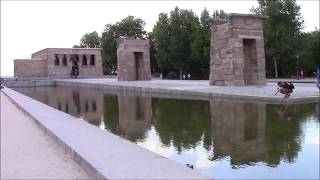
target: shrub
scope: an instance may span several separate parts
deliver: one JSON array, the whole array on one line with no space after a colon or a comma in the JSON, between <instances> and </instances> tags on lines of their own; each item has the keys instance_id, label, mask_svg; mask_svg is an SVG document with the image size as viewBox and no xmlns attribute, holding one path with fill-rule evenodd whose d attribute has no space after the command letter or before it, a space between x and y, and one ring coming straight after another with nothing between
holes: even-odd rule
<instances>
[{"instance_id":1,"label":"shrub","mask_svg":"<svg viewBox=\"0 0 320 180\"><path fill-rule=\"evenodd\" d=\"M178 73L174 72L175 71L171 71L167 74L166 78L169 79L179 79L179 77Z\"/></svg>"}]
</instances>

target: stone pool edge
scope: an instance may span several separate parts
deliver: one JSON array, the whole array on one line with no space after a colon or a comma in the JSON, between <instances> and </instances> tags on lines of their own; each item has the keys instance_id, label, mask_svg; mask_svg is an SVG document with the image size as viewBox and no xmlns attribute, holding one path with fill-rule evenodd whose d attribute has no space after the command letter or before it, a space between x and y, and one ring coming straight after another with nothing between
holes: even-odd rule
<instances>
[{"instance_id":1,"label":"stone pool edge","mask_svg":"<svg viewBox=\"0 0 320 180\"><path fill-rule=\"evenodd\" d=\"M31 117L38 126L64 150L73 160L83 168L88 175L94 179L211 179L195 170L188 169L189 168L141 147L120 137L99 128L63 112L62 112L8 88L6 88L1 90L16 106ZM110 153L104 150L112 150L105 144L114 145L119 148L119 155L117 155L117 151L114 150ZM97 144L104 147L97 151L90 150L90 141L93 148ZM113 171L108 169L113 166L118 163L123 169L122 170L113 168ZM82 138L83 142L77 138L80 134L84 135L85 132L89 137ZM129 166L132 161L136 163L134 167ZM71 130L72 136L67 136L70 130ZM53 117L45 119L44 118L49 116L52 115ZM149 165L153 165L158 167L153 167ZM144 165L143 161L145 161L146 165ZM95 154L100 152L100 155ZM111 155L106 155L107 152ZM110 157L110 162L107 162ZM77 126L78 129L74 130Z\"/></svg>"},{"instance_id":2,"label":"stone pool edge","mask_svg":"<svg viewBox=\"0 0 320 180\"><path fill-rule=\"evenodd\" d=\"M270 103L288 103L299 102L304 103L313 102L317 102L320 97L319 95L313 96L295 97L291 97L287 99L283 99L278 97L273 97L245 94L238 94L218 92L210 92L195 90L186 90L171 88L150 87L146 86L119 84L113 82L105 83L71 81L67 78L55 78L30 78L20 79L16 81L12 78L4 83L7 87L11 88L28 87L38 87L53 86L57 87L61 86L78 87L94 88L99 89L117 92L130 92L139 93L143 95L147 94L154 95L160 95L188 97L191 96L197 99L204 99L208 100L212 98L223 98L237 100L260 101ZM312 82L310 81L304 81L307 82ZM103 79L102 77L98 79Z\"/></svg>"},{"instance_id":3,"label":"stone pool edge","mask_svg":"<svg viewBox=\"0 0 320 180\"><path fill-rule=\"evenodd\" d=\"M262 101L271 103L296 102L306 103L307 102L317 102L319 97L314 96L306 97L299 97L284 99L277 97L266 97L255 95L244 95L224 93L214 92L205 92L188 90L184 90L165 88L157 88L151 87L137 86L118 84L113 83L111 84L89 83L88 82L66 81L59 79L54 79L55 86L60 87L78 87L93 88L112 91L130 92L134 92L144 94L165 94L171 96L188 96L204 98L210 99L211 98L224 98L236 100Z\"/></svg>"}]
</instances>

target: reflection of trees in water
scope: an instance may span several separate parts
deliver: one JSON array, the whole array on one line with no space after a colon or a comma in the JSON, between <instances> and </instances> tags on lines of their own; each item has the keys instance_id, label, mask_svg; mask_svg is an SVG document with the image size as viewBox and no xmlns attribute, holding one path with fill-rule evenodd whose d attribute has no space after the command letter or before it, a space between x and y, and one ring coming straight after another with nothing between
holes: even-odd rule
<instances>
[{"instance_id":1,"label":"reflection of trees in water","mask_svg":"<svg viewBox=\"0 0 320 180\"><path fill-rule=\"evenodd\" d=\"M279 164L281 160L284 160L291 163L297 158L298 153L301 148L301 132L302 134L301 127L302 121L306 119L314 114L314 108L315 104L301 104L299 105L267 105L267 111L266 134L265 140L267 148L267 157L266 161L269 166L275 166ZM288 120L287 114L293 114L289 122ZM279 109L283 111L283 112L279 114Z\"/></svg>"},{"instance_id":2,"label":"reflection of trees in water","mask_svg":"<svg viewBox=\"0 0 320 180\"><path fill-rule=\"evenodd\" d=\"M187 100L165 99L153 99L153 103L152 103L154 119L154 125L156 130L159 134L161 141L165 146L170 146L171 141L180 153L183 148L188 149L197 146L201 141L201 137L204 136L204 142L209 143L211 142L209 134L210 132L210 120L209 105L208 101L193 101ZM205 146L209 147L211 145L207 144Z\"/></svg>"},{"instance_id":3,"label":"reflection of trees in water","mask_svg":"<svg viewBox=\"0 0 320 180\"><path fill-rule=\"evenodd\" d=\"M196 147L202 142L205 149L209 150L213 149L213 154L208 159L215 161L229 156L231 158L230 163L234 168L238 168L244 165L252 165L258 162L265 162L270 166L277 166L283 159L289 162L293 162L301 148L301 120L305 119L314 112L314 104L284 105L271 105L225 101L210 101L210 109L207 101L197 101L166 99L153 99L153 107L154 125L162 143L167 146L173 145L180 153L183 148L188 149ZM288 116L293 117L288 122ZM282 111L279 115L279 110Z\"/></svg>"},{"instance_id":4,"label":"reflection of trees in water","mask_svg":"<svg viewBox=\"0 0 320 180\"><path fill-rule=\"evenodd\" d=\"M117 96L104 95L104 102L103 100L104 106L104 111L103 109L104 115L104 121L105 127L115 134L120 134L119 126L119 122L118 118L119 118L118 104L118 100Z\"/></svg>"},{"instance_id":5,"label":"reflection of trees in water","mask_svg":"<svg viewBox=\"0 0 320 180\"><path fill-rule=\"evenodd\" d=\"M319 96L319 101L316 105L316 112L318 120L319 122L320 120L320 98Z\"/></svg>"}]
</instances>

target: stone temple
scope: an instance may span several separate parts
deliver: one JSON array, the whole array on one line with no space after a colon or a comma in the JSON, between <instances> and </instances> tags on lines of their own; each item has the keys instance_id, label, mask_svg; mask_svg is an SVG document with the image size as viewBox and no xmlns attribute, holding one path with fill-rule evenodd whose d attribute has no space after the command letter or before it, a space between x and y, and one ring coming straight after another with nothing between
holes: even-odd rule
<instances>
[{"instance_id":1,"label":"stone temple","mask_svg":"<svg viewBox=\"0 0 320 180\"><path fill-rule=\"evenodd\" d=\"M32 54L31 59L14 59L14 76L17 77L70 77L71 70L72 64L77 64L79 68L79 77L90 77L99 76L103 75L102 68L101 48L47 48Z\"/></svg>"},{"instance_id":2,"label":"stone temple","mask_svg":"<svg viewBox=\"0 0 320 180\"><path fill-rule=\"evenodd\" d=\"M210 61L210 70L209 85L215 85L222 86L237 85L241 86L246 85L261 85L266 84L265 69L265 55L264 50L263 27L263 20L267 18L266 16L262 16L245 14L230 14L228 20L214 19L211 20L211 38Z\"/></svg>"},{"instance_id":3,"label":"stone temple","mask_svg":"<svg viewBox=\"0 0 320 180\"><path fill-rule=\"evenodd\" d=\"M149 40L136 39L131 37L120 37L117 41L117 68L118 74L117 76L119 81L124 81L145 80L151 80L150 56L149 47Z\"/></svg>"}]
</instances>

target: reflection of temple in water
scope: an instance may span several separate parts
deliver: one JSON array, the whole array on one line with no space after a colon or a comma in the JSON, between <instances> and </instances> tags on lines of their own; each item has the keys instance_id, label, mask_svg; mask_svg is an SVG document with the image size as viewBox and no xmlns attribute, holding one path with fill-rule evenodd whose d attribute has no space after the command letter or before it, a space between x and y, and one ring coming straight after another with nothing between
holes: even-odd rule
<instances>
[{"instance_id":1,"label":"reflection of temple in water","mask_svg":"<svg viewBox=\"0 0 320 180\"><path fill-rule=\"evenodd\" d=\"M75 89L70 89L66 88L65 90L55 91L60 94L53 95L54 99L53 97L49 102L50 105L57 108L58 109L70 114L81 117L86 120L90 123L92 124L99 125L100 123L101 117L103 110L103 93L100 91L96 91L92 89L83 89L79 90Z\"/></svg>"},{"instance_id":2,"label":"reflection of temple in water","mask_svg":"<svg viewBox=\"0 0 320 180\"><path fill-rule=\"evenodd\" d=\"M150 128L151 124L152 116L152 101L151 97L126 96L120 96L119 94L118 98L119 118L119 122L120 134L125 137L124 138L135 141L139 139L143 139L145 136L146 131Z\"/></svg>"},{"instance_id":3,"label":"reflection of temple in water","mask_svg":"<svg viewBox=\"0 0 320 180\"><path fill-rule=\"evenodd\" d=\"M22 92L29 95L34 98L51 106L57 109L70 114L77 117L81 117L87 121L92 124L98 125L100 124L101 116L103 112L103 92L92 89L76 89L68 87L44 87L42 88L29 88L21 89L21 93Z\"/></svg>"},{"instance_id":4,"label":"reflection of temple in water","mask_svg":"<svg viewBox=\"0 0 320 180\"><path fill-rule=\"evenodd\" d=\"M212 134L214 145L214 155L210 158L213 160L222 158L225 156L230 156L232 165L250 164L251 163L265 160L266 155L265 138L266 105L264 104L242 103L230 101L210 100Z\"/></svg>"}]
</instances>

